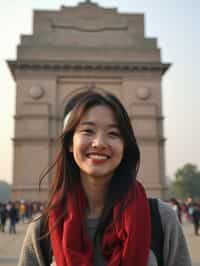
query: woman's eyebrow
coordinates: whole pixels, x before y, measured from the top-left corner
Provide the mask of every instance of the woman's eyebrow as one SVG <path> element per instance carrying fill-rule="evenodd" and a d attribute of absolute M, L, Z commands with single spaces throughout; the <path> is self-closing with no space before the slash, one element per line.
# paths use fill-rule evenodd
<path fill-rule="evenodd" d="M 87 121 L 85 121 L 83 122 L 80 123 L 81 127 L 83 125 L 88 125 L 93 126 L 97 125 L 93 122 Z"/>
<path fill-rule="evenodd" d="M 91 121 L 84 121 L 80 123 L 80 126 L 88 125 L 91 126 L 96 126 L 96 123 Z M 119 125 L 114 123 L 115 124 L 110 124 L 106 125 L 106 127 L 119 129 Z"/>

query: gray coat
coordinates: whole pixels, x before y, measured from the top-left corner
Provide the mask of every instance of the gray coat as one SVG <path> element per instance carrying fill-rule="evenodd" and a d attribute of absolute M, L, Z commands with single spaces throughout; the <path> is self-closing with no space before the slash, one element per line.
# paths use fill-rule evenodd
<path fill-rule="evenodd" d="M 192 266 L 191 259 L 188 250 L 185 238 L 183 234 L 182 228 L 178 220 L 176 213 L 172 209 L 172 208 L 165 203 L 159 200 L 159 210 L 164 233 L 164 252 L 163 256 L 164 260 L 164 266 Z M 38 236 L 40 236 L 40 221 L 38 220 L 29 225 L 23 244 L 18 265 L 19 266 L 45 266 L 44 263 L 39 244 L 37 240 Z M 148 266 L 158 266 L 154 253 L 150 250 L 148 262 Z M 95 266 L 104 266 L 104 263 L 97 263 L 98 265 L 95 264 Z M 51 265 L 56 265 L 55 263 Z"/>

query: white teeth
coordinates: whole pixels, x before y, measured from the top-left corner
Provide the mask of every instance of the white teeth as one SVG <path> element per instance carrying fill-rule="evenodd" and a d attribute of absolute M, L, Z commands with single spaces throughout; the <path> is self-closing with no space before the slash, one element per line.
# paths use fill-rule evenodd
<path fill-rule="evenodd" d="M 107 159 L 108 157 L 104 155 L 96 155 L 92 154 L 90 155 L 89 156 L 89 157 L 94 159 L 101 160 Z"/>

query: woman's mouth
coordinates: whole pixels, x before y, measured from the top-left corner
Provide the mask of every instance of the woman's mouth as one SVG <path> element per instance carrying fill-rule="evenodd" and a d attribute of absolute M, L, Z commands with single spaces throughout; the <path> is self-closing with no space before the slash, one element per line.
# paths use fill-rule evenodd
<path fill-rule="evenodd" d="M 87 156 L 92 162 L 97 163 L 103 163 L 107 161 L 110 157 L 110 156 L 103 154 L 95 154 L 91 153 L 93 154 L 87 154 Z"/>

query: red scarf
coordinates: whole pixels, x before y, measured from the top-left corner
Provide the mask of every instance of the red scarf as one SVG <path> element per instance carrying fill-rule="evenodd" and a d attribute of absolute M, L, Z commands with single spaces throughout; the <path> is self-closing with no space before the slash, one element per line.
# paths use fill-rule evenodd
<path fill-rule="evenodd" d="M 137 182 L 135 186 L 135 198 L 132 197 L 132 189 L 130 189 L 125 202 L 128 202 L 127 206 L 123 212 L 122 219 L 116 219 L 120 206 L 120 202 L 114 207 L 113 218 L 114 223 L 108 227 L 103 237 L 102 246 L 102 253 L 105 257 L 107 261 L 107 266 L 129 266 L 133 265 L 138 266 L 147 266 L 150 244 L 151 229 L 150 218 L 150 214 L 148 202 L 144 189 L 141 184 Z M 79 187 L 76 192 L 76 197 L 78 200 L 76 201 L 71 193 L 69 193 L 67 201 L 67 210 L 68 214 L 62 225 L 58 225 L 50 232 L 51 242 L 53 252 L 57 266 L 93 266 L 93 245 L 87 234 L 84 212 L 86 207 L 86 201 L 85 196 L 81 188 Z M 61 213 L 57 210 L 52 212 L 49 218 L 49 230 L 55 224 L 57 219 Z"/>

